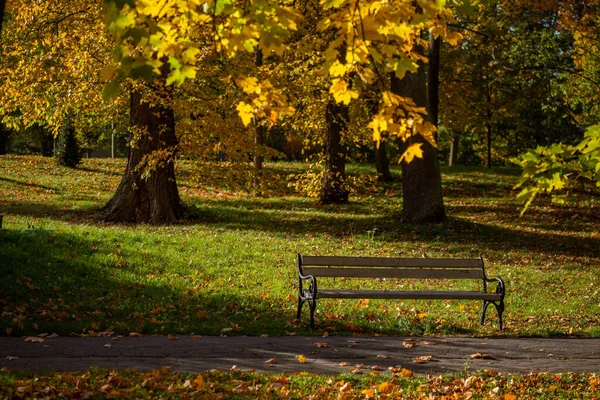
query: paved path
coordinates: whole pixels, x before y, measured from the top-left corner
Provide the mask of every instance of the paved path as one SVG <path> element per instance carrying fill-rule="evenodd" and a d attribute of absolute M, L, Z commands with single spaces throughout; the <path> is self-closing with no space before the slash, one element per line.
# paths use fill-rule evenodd
<path fill-rule="evenodd" d="M 600 339 L 488 338 L 462 338 L 342 337 L 338 336 L 326 337 L 199 337 L 179 336 L 175 341 L 161 335 L 138 337 L 103 337 L 91 338 L 63 337 L 47 338 L 41 343 L 27 341 L 23 338 L 0 337 L 0 368 L 40 371 L 78 371 L 94 366 L 110 369 L 135 368 L 141 370 L 158 369 L 166 365 L 173 371 L 195 372 L 213 369 L 229 370 L 234 364 L 239 369 L 263 372 L 303 371 L 321 374 L 336 374 L 358 369 L 365 371 L 380 368 L 387 372 L 388 367 L 403 367 L 420 374 L 486 369 L 502 372 L 524 373 L 535 372 L 600 372 Z M 432 360 L 423 364 L 413 363 L 419 356 L 433 356 Z M 470 358 L 475 353 L 486 354 L 491 358 Z M 302 364 L 295 358 L 302 354 L 307 360 Z M 274 358 L 271 364 L 264 362 Z"/>

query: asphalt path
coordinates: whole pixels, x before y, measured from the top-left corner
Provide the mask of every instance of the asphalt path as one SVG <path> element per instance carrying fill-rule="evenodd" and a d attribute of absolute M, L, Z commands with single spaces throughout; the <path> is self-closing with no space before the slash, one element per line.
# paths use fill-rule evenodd
<path fill-rule="evenodd" d="M 37 371 L 80 371 L 95 366 L 108 369 L 127 369 L 150 370 L 168 366 L 171 371 L 197 372 L 215 369 L 226 370 L 233 368 L 273 373 L 304 371 L 319 374 L 338 374 L 343 372 L 366 373 L 373 371 L 389 372 L 396 368 L 406 368 L 418 374 L 433 374 L 490 369 L 499 372 L 524 374 L 534 372 L 566 373 L 571 372 L 600 372 L 600 339 L 564 338 L 496 338 L 436 337 L 310 336 L 267 337 L 219 336 L 154 336 L 126 337 L 48 337 L 42 338 L 0 337 L 0 369 Z"/>

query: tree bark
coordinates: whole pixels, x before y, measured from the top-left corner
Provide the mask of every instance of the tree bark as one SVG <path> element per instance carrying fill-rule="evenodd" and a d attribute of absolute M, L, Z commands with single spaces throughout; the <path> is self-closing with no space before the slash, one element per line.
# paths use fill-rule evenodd
<path fill-rule="evenodd" d="M 458 156 L 459 149 L 459 145 L 460 133 L 458 132 L 453 132 L 452 138 L 451 141 L 450 151 L 448 163 L 449 166 L 452 166 L 456 165 Z"/>
<path fill-rule="evenodd" d="M 163 85 L 154 84 L 149 88 L 138 87 L 131 90 L 130 121 L 133 131 L 133 136 L 126 169 L 117 191 L 105 207 L 106 212 L 105 221 L 159 224 L 173 223 L 182 218 L 184 209 L 181 204 L 174 171 L 175 153 L 178 143 L 175 128 L 174 112 L 169 105 L 170 93 Z M 164 79 L 169 71 L 163 71 L 162 82 Z"/>
<path fill-rule="evenodd" d="M 420 135 L 415 135 L 409 139 L 411 143 L 422 143 L 423 158 L 415 158 L 411 163 L 402 162 L 402 171 L 403 201 L 402 220 L 408 223 L 437 223 L 446 221 L 446 217 L 442 194 L 441 175 L 438 159 L 437 150 Z M 411 97 L 419 107 L 427 107 L 427 98 L 426 75 L 424 65 L 420 64 L 417 73 L 407 73 L 403 79 L 399 79 L 392 73 L 391 86 L 392 92 L 404 97 Z"/>
<path fill-rule="evenodd" d="M 384 182 L 392 182 L 393 178 L 390 171 L 388 158 L 386 148 L 386 144 L 384 139 L 382 136 L 378 148 L 376 143 L 375 146 L 375 163 L 379 181 Z M 369 117 L 373 117 L 378 111 L 379 107 L 379 103 L 375 93 L 375 87 L 369 96 L 365 98 L 366 105 L 369 113 Z"/>
<path fill-rule="evenodd" d="M 255 143 L 254 166 L 254 171 L 253 184 L 256 196 L 262 196 L 262 187 L 263 163 L 264 161 L 263 148 L 265 141 L 265 126 L 259 125 L 259 121 L 254 121 L 255 133 Z M 255 65 L 258 68 L 263 65 L 263 54 L 261 49 L 257 46 L 254 51 Z"/>
<path fill-rule="evenodd" d="M 428 67 L 428 113 L 431 121 L 437 128 L 438 124 L 439 96 L 439 87 L 440 83 L 439 79 L 440 63 L 440 49 L 441 41 L 439 37 L 436 39 L 430 32 L 430 49 Z M 437 142 L 437 131 L 435 137 Z"/>
<path fill-rule="evenodd" d="M 349 113 L 348 106 L 343 104 L 337 104 L 333 99 L 327 103 L 325 116 L 327 131 L 325 146 L 325 169 L 323 174 L 320 198 L 320 202 L 325 204 L 336 203 L 343 204 L 348 202 L 349 191 L 346 186 L 345 181 L 345 162 L 346 154 L 341 142 L 342 140 L 342 132 L 346 130 L 349 119 Z"/>
<path fill-rule="evenodd" d="M 376 164 L 376 168 L 378 175 L 378 180 L 382 182 L 392 182 L 393 180 L 389 166 L 389 160 L 387 154 L 385 141 L 381 141 L 379 145 L 375 150 Z"/>

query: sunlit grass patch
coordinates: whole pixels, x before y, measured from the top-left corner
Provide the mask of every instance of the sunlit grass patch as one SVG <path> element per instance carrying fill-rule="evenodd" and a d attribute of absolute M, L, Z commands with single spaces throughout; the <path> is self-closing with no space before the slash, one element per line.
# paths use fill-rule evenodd
<path fill-rule="evenodd" d="M 366 334 L 571 335 L 598 336 L 600 323 L 600 276 L 596 273 L 600 260 L 600 225 L 594 199 L 582 197 L 582 205 L 559 208 L 543 201 L 522 218 L 512 190 L 516 169 L 448 168 L 443 173 L 449 223 L 430 226 L 412 226 L 399 223 L 401 185 L 398 181 L 352 197 L 350 205 L 319 205 L 312 199 L 290 193 L 262 198 L 231 190 L 212 195 L 209 187 L 197 188 L 192 173 L 182 173 L 179 181 L 189 218 L 174 226 L 110 225 L 99 222 L 100 210 L 117 187 L 124 160 L 84 160 L 82 169 L 66 170 L 41 157 L 0 157 L 0 210 L 6 213 L 0 237 L 0 278 L 4 285 L 0 298 L 0 334 L 16 335 L 49 332 L 95 335 L 102 331 L 152 333 L 278 335 L 295 334 Z M 498 333 L 494 307 L 488 309 L 487 325 L 479 326 L 480 301 L 389 301 L 319 300 L 316 317 L 317 331 L 310 331 L 306 308 L 300 321 L 295 320 L 297 288 L 295 254 L 420 257 L 424 252 L 430 257 L 485 257 L 487 275 L 503 277 L 507 284 L 505 330 Z M 477 282 L 336 280 L 335 287 L 421 288 L 438 289 L 462 288 Z M 301 163 L 266 165 L 284 174 L 300 171 Z M 364 165 L 349 166 L 351 173 L 373 170 Z"/>

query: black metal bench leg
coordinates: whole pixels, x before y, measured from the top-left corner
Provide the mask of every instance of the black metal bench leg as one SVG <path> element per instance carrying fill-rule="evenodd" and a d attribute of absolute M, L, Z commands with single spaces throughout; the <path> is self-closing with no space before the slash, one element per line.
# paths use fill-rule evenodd
<path fill-rule="evenodd" d="M 300 319 L 301 315 L 301 310 L 303 305 L 305 301 L 299 297 L 298 300 L 297 317 L 295 318 Z"/>
<path fill-rule="evenodd" d="M 313 329 L 314 329 L 314 314 L 316 307 L 316 301 L 313 297 L 313 299 L 309 300 L 310 316 L 310 328 Z"/>
<path fill-rule="evenodd" d="M 498 316 L 499 329 L 502 330 L 503 330 L 503 321 L 502 317 L 504 309 L 504 304 L 503 300 L 498 304 L 494 303 L 496 307 Z"/>
<path fill-rule="evenodd" d="M 487 308 L 490 303 L 489 301 L 485 300 L 483 302 L 483 307 L 481 317 L 481 325 L 485 324 L 484 323 L 486 312 Z"/>

